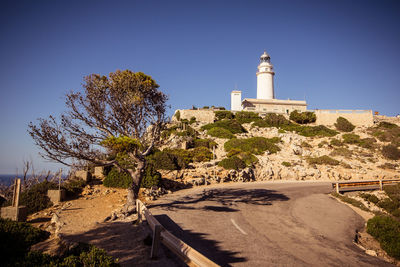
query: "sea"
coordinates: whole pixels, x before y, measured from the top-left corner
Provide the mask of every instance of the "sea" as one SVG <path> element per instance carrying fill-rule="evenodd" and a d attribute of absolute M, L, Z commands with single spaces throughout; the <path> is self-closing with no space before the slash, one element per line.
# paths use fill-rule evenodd
<path fill-rule="evenodd" d="M 11 174 L 13 175 L 7 174 L 0 174 L 0 184 L 2 184 L 8 186 L 14 183 L 15 178 L 20 178 L 20 179 L 24 178 L 20 175 L 19 175 Z M 28 180 L 29 179 L 31 175 L 27 175 Z M 63 175 L 63 179 L 65 179 L 67 177 Z"/>

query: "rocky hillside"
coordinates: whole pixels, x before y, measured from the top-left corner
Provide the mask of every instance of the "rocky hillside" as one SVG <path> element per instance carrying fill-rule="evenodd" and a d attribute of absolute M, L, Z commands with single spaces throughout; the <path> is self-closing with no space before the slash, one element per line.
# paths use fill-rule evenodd
<path fill-rule="evenodd" d="M 244 114 L 249 118 L 225 118 L 212 124 L 208 124 L 194 121 L 169 124 L 169 132 L 165 140 L 164 149 L 190 149 L 194 140 L 207 140 L 215 142 L 215 159 L 194 162 L 179 170 L 161 171 L 164 177 L 178 178 L 185 182 L 196 184 L 241 180 L 328 180 L 336 181 L 345 180 L 359 180 L 400 178 L 400 168 L 399 163 L 400 153 L 398 148 L 400 144 L 400 123 L 396 120 L 392 120 L 389 124 L 382 115 L 373 127 L 351 127 L 344 132 L 332 127 L 317 126 L 312 124 L 301 125 L 288 120 L 282 116 L 274 115 L 271 122 L 270 118 L 260 118 L 256 115 Z M 257 151 L 260 139 L 253 144 L 253 148 L 248 149 L 248 144 L 243 144 L 244 148 L 231 148 L 232 138 L 247 140 L 252 140 L 256 137 L 263 138 L 269 147 L 263 151 Z M 236 168 L 240 163 L 234 162 L 232 166 L 222 166 L 221 161 L 228 159 L 239 158 L 246 162 L 246 166 Z M 270 149 L 272 145 L 276 145 L 278 149 Z"/>

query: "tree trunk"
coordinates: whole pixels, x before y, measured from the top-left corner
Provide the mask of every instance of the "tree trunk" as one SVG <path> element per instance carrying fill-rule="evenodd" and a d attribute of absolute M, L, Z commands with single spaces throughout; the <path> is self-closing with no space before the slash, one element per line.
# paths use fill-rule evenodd
<path fill-rule="evenodd" d="M 132 185 L 129 189 L 128 187 L 127 202 L 124 208 L 124 212 L 129 213 L 134 213 L 136 209 L 136 200 L 138 197 L 141 182 L 144 174 L 146 163 L 145 159 L 136 159 L 136 169 L 134 170 L 130 169 L 128 170 L 132 179 Z"/>

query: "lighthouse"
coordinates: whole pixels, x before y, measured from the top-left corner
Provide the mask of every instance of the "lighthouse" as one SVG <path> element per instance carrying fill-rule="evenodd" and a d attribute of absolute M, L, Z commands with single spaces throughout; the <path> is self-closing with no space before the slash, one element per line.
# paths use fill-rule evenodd
<path fill-rule="evenodd" d="M 257 76 L 257 99 L 261 99 L 265 100 L 270 99 L 274 99 L 274 73 L 272 64 L 270 62 L 270 56 L 264 51 L 260 58 L 260 63 L 258 66 L 258 70 L 256 74 Z"/>

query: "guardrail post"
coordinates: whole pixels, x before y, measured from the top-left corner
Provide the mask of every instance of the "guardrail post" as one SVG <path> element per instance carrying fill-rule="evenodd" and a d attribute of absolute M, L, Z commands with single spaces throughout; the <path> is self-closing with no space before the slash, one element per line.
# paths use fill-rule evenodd
<path fill-rule="evenodd" d="M 383 190 L 383 186 L 382 179 L 379 180 L 380 191 L 382 191 Z"/>
<path fill-rule="evenodd" d="M 340 183 L 336 182 L 336 193 L 339 194 L 340 194 L 339 188 L 339 184 Z"/>
<path fill-rule="evenodd" d="M 154 230 L 152 243 L 151 254 L 150 256 L 152 259 L 156 257 L 157 255 L 159 245 L 161 238 L 161 236 L 160 235 L 162 230 L 162 226 L 158 224 L 156 224 Z"/>

